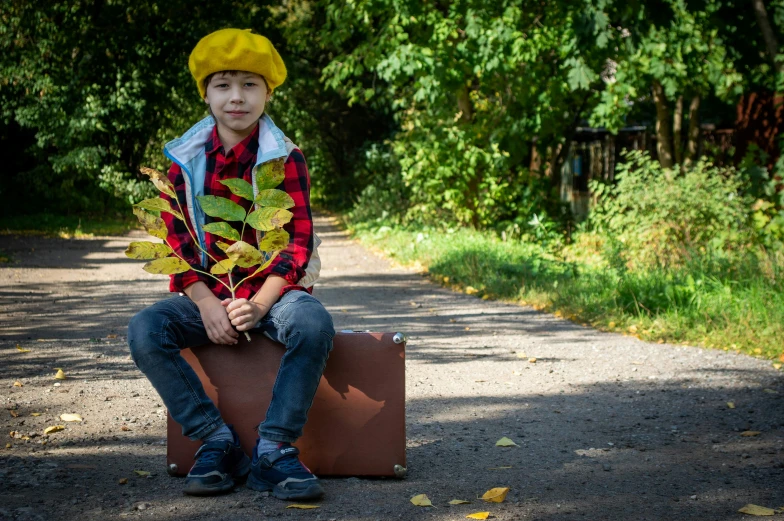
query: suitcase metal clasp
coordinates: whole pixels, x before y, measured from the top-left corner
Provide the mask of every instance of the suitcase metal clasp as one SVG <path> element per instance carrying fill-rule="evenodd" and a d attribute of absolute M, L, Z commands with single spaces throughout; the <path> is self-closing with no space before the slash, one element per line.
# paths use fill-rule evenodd
<path fill-rule="evenodd" d="M 404 333 L 396 332 L 392 339 L 395 344 L 400 344 L 406 342 L 407 342 L 407 337 Z"/>

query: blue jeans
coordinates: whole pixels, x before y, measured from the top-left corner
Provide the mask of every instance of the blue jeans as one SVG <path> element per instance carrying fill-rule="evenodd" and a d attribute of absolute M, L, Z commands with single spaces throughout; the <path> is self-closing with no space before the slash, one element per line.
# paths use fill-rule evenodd
<path fill-rule="evenodd" d="M 180 354 L 181 349 L 210 343 L 197 306 L 186 296 L 180 295 L 157 303 L 136 314 L 129 323 L 128 341 L 132 358 L 137 366 L 151 382 L 175 421 L 182 426 L 183 434 L 193 440 L 202 439 L 224 423 L 217 408 L 207 396 L 197 375 Z M 294 443 L 300 436 L 333 344 L 334 330 L 332 318 L 319 301 L 306 291 L 288 291 L 277 301 L 253 331 L 265 333 L 287 346 L 274 384 L 272 398 L 264 420 L 259 426 L 259 435 L 273 441 Z"/>

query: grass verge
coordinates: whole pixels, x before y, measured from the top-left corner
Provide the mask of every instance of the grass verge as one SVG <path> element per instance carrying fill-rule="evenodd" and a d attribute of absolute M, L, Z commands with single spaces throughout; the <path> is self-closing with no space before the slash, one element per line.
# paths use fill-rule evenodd
<path fill-rule="evenodd" d="M 65 216 L 43 213 L 38 214 L 7 216 L 0 217 L 0 234 L 38 235 L 65 238 L 87 238 L 97 236 L 113 236 L 122 235 L 133 229 L 138 228 L 138 221 L 132 216 L 112 217 L 88 215 L 84 216 Z"/>
<path fill-rule="evenodd" d="M 484 299 L 497 299 L 526 304 L 585 325 L 635 336 L 646 341 L 688 344 L 739 352 L 770 359 L 781 369 L 784 357 L 784 266 L 761 268 L 759 260 L 750 259 L 730 270 L 723 271 L 711 266 L 694 265 L 680 270 L 620 271 L 589 260 L 565 261 L 536 244 L 516 242 L 504 242 L 492 235 L 462 229 L 449 233 L 361 226 L 350 227 L 350 232 L 362 242 L 404 265 L 419 267 L 435 282 Z"/>

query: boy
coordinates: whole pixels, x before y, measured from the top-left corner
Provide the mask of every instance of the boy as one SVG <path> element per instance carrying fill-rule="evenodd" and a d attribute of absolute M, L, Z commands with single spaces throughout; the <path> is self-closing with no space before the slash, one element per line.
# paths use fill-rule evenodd
<path fill-rule="evenodd" d="M 286 79 L 285 65 L 270 41 L 247 30 L 224 29 L 202 38 L 191 53 L 188 65 L 211 114 L 179 138 L 167 144 L 163 152 L 174 162 L 168 174 L 186 215 L 184 219 L 197 229 L 212 220 L 201 211 L 194 195 L 217 195 L 230 198 L 247 210 L 252 203 L 233 194 L 218 181 L 241 177 L 255 186 L 252 175 L 263 162 L 284 160 L 285 178 L 281 186 L 295 201 L 292 220 L 284 227 L 290 234 L 290 243 L 264 272 L 240 285 L 233 301 L 227 289 L 213 278 L 191 271 L 171 276 L 170 291 L 182 293 L 139 312 L 129 323 L 128 341 L 133 360 L 156 389 L 173 418 L 182 426 L 184 435 L 203 442 L 186 479 L 185 494 L 211 495 L 230 491 L 237 481 L 247 478 L 249 487 L 285 499 L 318 499 L 324 492 L 317 478 L 299 461 L 297 448 L 290 446 L 301 434 L 332 345 L 334 330 L 331 316 L 309 292 L 319 269 L 309 198 L 310 181 L 304 157 L 263 111 L 273 91 Z M 262 332 L 286 345 L 265 419 L 258 427 L 259 438 L 251 460 L 242 452 L 237 434 L 221 418 L 192 368 L 181 358 L 180 349 L 208 343 L 237 344 L 240 331 Z M 198 231 L 193 237 L 182 222 L 163 212 L 172 246 L 186 261 L 209 272 L 216 254 L 223 255 L 216 244 L 222 238 Z M 254 245 L 259 236 L 248 226 L 241 239 Z M 255 268 L 235 268 L 233 281 L 251 274 Z M 197 239 L 211 255 L 204 255 L 194 246 Z M 176 208 L 174 201 L 163 193 L 162 197 Z M 242 234 L 239 223 L 230 223 Z"/>

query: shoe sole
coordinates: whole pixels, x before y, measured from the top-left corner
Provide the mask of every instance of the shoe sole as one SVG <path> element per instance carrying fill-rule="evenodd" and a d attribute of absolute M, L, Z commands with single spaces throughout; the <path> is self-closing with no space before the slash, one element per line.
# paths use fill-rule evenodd
<path fill-rule="evenodd" d="M 227 475 L 225 479 L 218 483 L 210 485 L 204 485 L 198 482 L 191 482 L 185 486 L 184 493 L 188 495 L 199 496 L 210 496 L 223 494 L 229 492 L 234 488 L 236 484 L 244 482 L 250 474 L 250 469 L 251 465 L 250 460 L 246 458 L 240 465 L 238 471 L 236 468 L 233 474 Z"/>
<path fill-rule="evenodd" d="M 315 483 L 303 490 L 286 490 L 273 483 L 257 478 L 251 473 L 247 480 L 246 486 L 251 489 L 262 492 L 270 492 L 275 498 L 286 500 L 313 500 L 321 498 L 324 494 L 324 490 L 319 483 Z"/>

